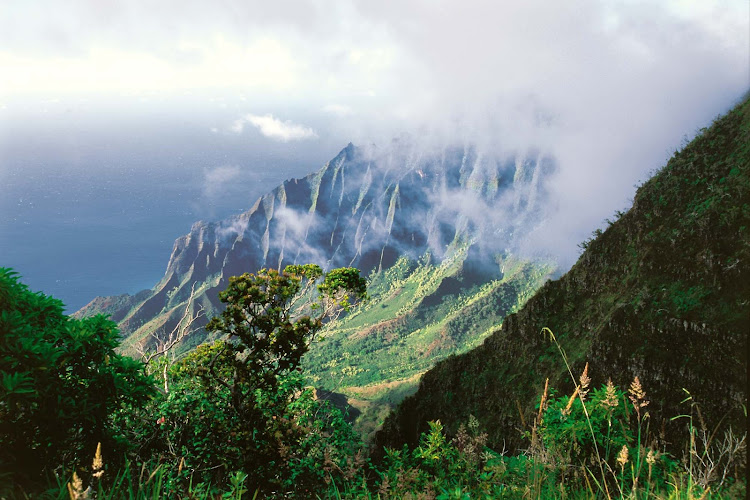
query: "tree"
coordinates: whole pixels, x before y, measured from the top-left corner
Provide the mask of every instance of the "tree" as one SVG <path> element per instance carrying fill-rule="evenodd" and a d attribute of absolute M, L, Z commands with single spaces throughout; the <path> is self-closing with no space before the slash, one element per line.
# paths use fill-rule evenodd
<path fill-rule="evenodd" d="M 253 488 L 277 492 L 303 488 L 323 479 L 320 463 L 342 453 L 334 451 L 355 442 L 353 432 L 345 428 L 341 416 L 325 408 L 325 403 L 315 400 L 312 390 L 306 389 L 299 368 L 301 358 L 325 323 L 366 297 L 366 281 L 354 268 L 340 268 L 324 273 L 318 265 L 291 265 L 281 271 L 267 269 L 230 278 L 228 286 L 219 296 L 226 305 L 225 311 L 207 324 L 207 330 L 220 338 L 216 342 L 200 346 L 170 368 L 171 391 L 156 400 L 154 408 L 146 413 L 142 435 L 148 442 L 139 447 L 153 457 L 165 457 L 182 471 L 178 481 L 202 481 L 221 485 L 232 472 L 241 471 L 249 475 Z"/>
<path fill-rule="evenodd" d="M 366 281 L 355 268 L 338 268 L 324 275 L 319 265 L 288 265 L 282 273 L 272 269 L 262 269 L 256 274 L 247 273 L 230 279 L 227 289 L 219 294 L 220 300 L 228 305 L 220 317 L 213 318 L 206 327 L 208 331 L 215 332 L 237 340 L 225 345 L 232 350 L 232 380 L 217 375 L 215 364 L 225 351 L 217 353 L 208 368 L 215 381 L 232 390 L 232 403 L 239 412 L 249 409 L 245 405 L 248 393 L 258 389 L 273 391 L 281 377 L 296 369 L 314 337 L 326 321 L 349 308 L 352 302 L 366 297 Z"/>

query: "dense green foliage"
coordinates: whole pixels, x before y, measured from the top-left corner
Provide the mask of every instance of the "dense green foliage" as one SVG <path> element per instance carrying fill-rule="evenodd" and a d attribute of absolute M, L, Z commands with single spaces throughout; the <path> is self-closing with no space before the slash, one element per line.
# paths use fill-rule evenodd
<path fill-rule="evenodd" d="M 311 490 L 324 479 L 324 472 L 316 466 L 327 456 L 332 460 L 343 461 L 342 450 L 352 454 L 353 436 L 338 412 L 328 410 L 325 403 L 316 401 L 297 371 L 301 358 L 326 319 L 366 297 L 366 283 L 357 270 L 350 268 L 335 269 L 326 274 L 316 265 L 287 266 L 283 272 L 267 269 L 230 278 L 228 288 L 219 295 L 227 306 L 223 313 L 209 322 L 206 328 L 225 339 L 201 346 L 168 370 L 165 376 L 170 377 L 170 393 L 154 401 L 134 425 L 133 415 L 126 415 L 121 427 L 124 433 L 134 428 L 142 434 L 130 439 L 147 444 L 135 461 L 148 462 L 153 457 L 182 464 L 177 475 L 168 477 L 171 487 L 182 488 L 194 481 L 222 485 L 237 471 L 247 474 L 253 487 L 264 492 L 300 493 Z M 336 447 L 330 445 L 325 432 L 339 442 Z"/>
<path fill-rule="evenodd" d="M 117 354 L 118 332 L 114 323 L 101 316 L 80 320 L 64 316 L 62 302 L 53 298 L 29 291 L 9 269 L 0 268 L 0 479 L 3 483 L 32 484 L 57 468 L 70 467 L 93 456 L 99 441 L 112 451 L 118 448 L 110 423 L 111 416 L 122 407 L 139 408 L 154 391 L 153 383 L 145 374 L 141 362 Z"/>
<path fill-rule="evenodd" d="M 2 467 L 1 485 L 13 486 L 7 492 L 36 491 L 55 474 L 72 491 L 80 491 L 87 484 L 95 488 L 119 488 L 122 483 L 160 495 L 210 494 L 231 487 L 236 492 L 245 481 L 257 491 L 306 497 L 330 480 L 331 466 L 341 470 L 360 445 L 340 413 L 317 399 L 298 371 L 299 360 L 328 317 L 366 297 L 366 283 L 356 269 L 344 268 L 324 274 L 318 266 L 291 266 L 284 271 L 266 270 L 233 278 L 220 299 L 229 304 L 223 316 L 213 319 L 209 327 L 225 339 L 203 345 L 174 364 L 168 355 L 152 358 L 149 370 L 162 380 L 157 385 L 145 374 L 142 362 L 115 354 L 119 336 L 114 324 L 100 316 L 80 321 L 63 316 L 61 302 L 29 291 L 6 269 L 0 275 L 0 296 L 2 300 L 2 343 L 0 352 L 2 384 Z M 145 469 L 160 482 L 158 486 L 141 484 Z"/>
<path fill-rule="evenodd" d="M 545 391 L 529 436 L 530 446 L 523 454 L 509 455 L 487 447 L 487 436 L 473 417 L 462 423 L 453 437 L 449 437 L 440 422 L 430 422 L 415 448 L 387 449 L 383 460 L 376 464 L 363 454 L 351 430 L 336 411 L 317 405 L 307 392 L 298 397 L 294 410 L 288 406 L 278 418 L 277 444 L 287 450 L 281 459 L 271 462 L 264 473 L 275 480 L 272 488 L 258 486 L 258 471 L 226 473 L 223 479 L 199 480 L 200 466 L 219 459 L 227 461 L 237 449 L 226 450 L 222 442 L 232 443 L 232 435 L 220 434 L 208 418 L 221 418 L 224 413 L 207 407 L 205 394 L 200 412 L 192 411 L 195 394 L 189 387 L 180 387 L 185 394 L 158 408 L 161 414 L 170 413 L 170 420 L 156 422 L 162 429 L 143 429 L 147 434 L 162 435 L 160 439 L 185 457 L 177 463 L 178 456 L 165 449 L 158 463 L 151 461 L 135 475 L 130 464 L 116 472 L 112 482 L 93 481 L 97 497 L 137 499 L 170 497 L 199 498 L 382 498 L 464 499 L 475 498 L 643 498 L 696 499 L 743 498 L 747 483 L 731 471 L 743 464 L 745 447 L 739 437 L 719 443 L 686 421 L 694 439 L 688 452 L 689 463 L 657 448 L 649 430 L 648 395 L 636 379 L 626 392 L 609 383 L 589 393 L 589 381 L 585 371 L 573 394 L 554 397 L 551 387 Z M 52 490 L 54 497 L 65 498 L 83 490 L 83 483 L 76 477 Z M 172 374 L 178 380 L 182 371 L 200 360 L 185 361 Z M 197 357 L 208 356 L 216 350 L 206 346 Z M 330 418 L 325 424 L 316 420 L 322 413 Z M 287 426 L 292 420 L 300 426 Z M 190 416 L 198 422 L 190 425 Z"/>
<path fill-rule="evenodd" d="M 328 477 L 321 465 L 326 459 L 338 467 L 344 466 L 348 458 L 356 453 L 359 445 L 350 426 L 345 423 L 340 413 L 323 402 L 315 399 L 313 390 L 305 386 L 301 377 L 295 373 L 278 378 L 273 389 L 257 388 L 238 410 L 234 407 L 230 388 L 214 383 L 213 376 L 206 373 L 207 366 L 214 362 L 218 376 L 232 376 L 232 351 L 224 340 L 201 346 L 169 369 L 170 392 L 154 400 L 144 411 L 123 413 L 117 423 L 123 437 L 140 446 L 130 453 L 130 461 L 151 470 L 163 467 L 162 479 L 165 490 L 182 496 L 199 486 L 205 492 L 217 492 L 227 487 L 238 473 L 246 477 L 246 485 L 267 495 L 273 492 L 304 497 L 323 487 Z"/>

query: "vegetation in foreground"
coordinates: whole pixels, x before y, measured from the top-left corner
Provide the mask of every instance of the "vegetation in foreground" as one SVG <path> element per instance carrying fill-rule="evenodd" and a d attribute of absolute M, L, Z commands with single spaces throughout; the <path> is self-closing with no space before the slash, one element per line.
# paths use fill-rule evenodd
<path fill-rule="evenodd" d="M 327 317 L 366 295 L 364 282 L 355 269 L 334 270 L 324 276 L 317 266 L 294 266 L 281 273 L 268 269 L 234 278 L 221 297 L 228 305 L 225 314 L 211 321 L 209 328 L 227 334 L 227 339 L 204 345 L 173 363 L 167 350 L 152 356 L 148 364 L 118 355 L 115 325 L 102 317 L 76 321 L 63 315 L 60 301 L 29 291 L 9 269 L 0 271 L 3 340 L 0 345 L 2 452 L 2 496 L 9 498 L 314 498 L 686 498 L 744 498 L 745 436 L 729 432 L 719 436 L 701 420 L 700 406 L 687 396 L 683 418 L 688 448 L 682 457 L 656 446 L 650 424 L 648 396 L 637 378 L 625 391 L 610 382 L 593 390 L 587 368 L 578 379 L 573 394 L 557 396 L 548 385 L 524 435 L 527 448 L 513 457 L 487 447 L 487 438 L 473 416 L 449 438 L 440 422 L 432 422 L 415 448 L 387 449 L 384 458 L 375 463 L 338 410 L 316 397 L 299 372 L 300 359 Z M 563 359 L 567 357 L 551 332 L 547 332 Z"/>

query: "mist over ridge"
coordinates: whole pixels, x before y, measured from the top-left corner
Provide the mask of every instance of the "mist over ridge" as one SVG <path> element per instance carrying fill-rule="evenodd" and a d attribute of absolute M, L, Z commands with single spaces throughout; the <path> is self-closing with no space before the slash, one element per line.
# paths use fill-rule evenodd
<path fill-rule="evenodd" d="M 446 258 L 454 258 L 475 270 L 485 269 L 484 281 L 502 277 L 501 260 L 519 254 L 524 235 L 544 219 L 545 178 L 555 169 L 554 161 L 535 151 L 508 157 L 489 156 L 472 147 L 445 148 L 441 151 L 427 151 L 402 139 L 385 148 L 358 148 L 351 143 L 319 170 L 303 178 L 290 179 L 259 198 L 251 209 L 217 222 L 195 222 L 188 234 L 176 240 L 163 278 L 154 287 L 139 294 L 97 298 L 78 314 L 108 313 L 117 321 L 130 342 L 153 342 L 150 332 L 172 329 L 186 304 L 204 308 L 210 315 L 222 310 L 217 293 L 225 287 L 229 277 L 266 267 L 281 268 L 289 264 L 313 262 L 327 269 L 344 266 L 359 267 L 365 274 L 387 270 L 400 258 L 424 259 L 437 265 Z M 190 292 L 195 286 L 197 296 L 190 302 Z"/>
<path fill-rule="evenodd" d="M 577 245 L 614 213 L 627 207 L 637 182 L 643 180 L 699 129 L 732 106 L 747 88 L 750 7 L 742 0 L 713 3 L 670 1 L 638 2 L 588 0 L 571 5 L 532 0 L 521 5 L 480 2 L 400 2 L 398 7 L 357 2 L 309 1 L 273 4 L 230 0 L 218 7 L 202 2 L 112 2 L 101 9 L 84 0 L 69 2 L 63 9 L 54 2 L 34 3 L 11 0 L 0 15 L 0 57 L 6 78 L 0 92 L 0 179 L 16 184 L 4 191 L 3 208 L 8 218 L 0 234 L 0 251 L 40 288 L 57 293 L 84 283 L 106 295 L 109 266 L 88 267 L 96 260 L 83 232 L 70 238 L 82 242 L 64 253 L 89 256 L 79 260 L 49 255 L 42 234 L 59 239 L 54 207 L 37 203 L 33 217 L 27 217 L 30 186 L 15 183 L 31 168 L 43 178 L 58 175 L 84 185 L 112 169 L 154 185 L 172 183 L 160 193 L 167 200 L 182 181 L 180 212 L 194 215 L 162 220 L 163 206 L 150 207 L 143 213 L 162 229 L 147 237 L 139 220 L 95 203 L 87 206 L 69 187 L 57 198 L 70 214 L 102 215 L 118 224 L 101 224 L 97 234 L 114 242 L 124 229 L 152 242 L 177 237 L 196 219 L 216 220 L 251 207 L 254 199 L 286 178 L 299 177 L 317 169 L 347 143 L 389 148 L 394 137 L 410 136 L 426 152 L 469 143 L 484 154 L 505 157 L 537 150 L 557 165 L 545 185 L 546 221 L 526 238 L 524 252 L 554 254 L 565 268 L 579 256 Z M 143 197 L 157 198 L 151 187 L 116 194 L 134 212 Z M 211 204 L 221 197 L 233 200 L 231 210 L 214 210 Z M 91 281 L 57 269 L 82 266 Z M 97 252 L 112 251 L 117 245 L 99 244 Z M 21 252 L 12 244 L 15 240 L 29 242 Z M 114 161 L 102 161 L 101 151 L 110 151 Z M 54 262 L 48 270 L 35 263 Z M 148 259 L 161 260 L 150 250 Z"/>

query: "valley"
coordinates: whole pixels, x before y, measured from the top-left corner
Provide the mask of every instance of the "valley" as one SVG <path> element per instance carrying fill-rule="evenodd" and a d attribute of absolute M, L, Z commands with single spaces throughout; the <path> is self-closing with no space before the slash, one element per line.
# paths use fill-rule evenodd
<path fill-rule="evenodd" d="M 51 467 L 72 457 L 80 465 L 97 445 L 88 484 L 122 495 L 121 485 L 97 480 L 104 472 L 101 448 L 139 498 L 173 492 L 206 498 L 217 492 L 242 496 L 248 478 L 255 495 L 334 498 L 401 497 L 442 489 L 462 498 L 472 493 L 497 498 L 576 496 L 608 498 L 743 498 L 746 491 L 747 332 L 750 328 L 750 98 L 702 132 L 638 189 L 632 207 L 586 241 L 579 261 L 561 276 L 551 261 L 522 259 L 507 249 L 489 253 L 485 244 L 538 216 L 517 171 L 504 193 L 518 201 L 513 224 L 498 232 L 461 216 L 454 227 L 435 232 L 438 208 L 425 203 L 403 210 L 418 197 L 399 198 L 402 191 L 425 194 L 402 176 L 369 199 L 375 207 L 367 225 L 381 240 L 348 239 L 343 213 L 356 215 L 369 190 L 360 189 L 358 199 L 331 189 L 353 149 L 308 178 L 309 214 L 335 214 L 332 233 L 276 217 L 295 202 L 285 194 L 300 181 L 289 181 L 242 216 L 216 224 L 196 223 L 191 234 L 176 241 L 166 276 L 155 288 L 137 294 L 96 299 L 75 317 L 64 316 L 60 300 L 30 291 L 11 269 L 0 268 L 2 395 L 15 411 L 0 413 L 3 436 L 1 463 L 15 482 L 8 491 L 32 491 Z M 312 255 L 311 241 L 320 243 L 335 263 L 342 248 L 356 248 L 352 263 L 369 266 L 368 281 L 355 269 L 291 265 L 284 274 L 269 268 L 236 276 L 252 254 L 281 263 L 285 252 Z M 123 354 L 172 342 L 161 328 L 170 323 L 171 306 L 196 327 L 201 309 L 215 317 L 204 328 L 188 332 L 181 345 L 143 362 Z M 489 204 L 500 184 L 467 183 L 466 169 L 456 168 L 459 189 L 478 187 Z M 64 486 L 72 499 L 84 491 L 77 471 Z M 451 171 L 442 164 L 432 188 L 443 189 Z M 402 213 L 433 221 L 405 229 Z M 151 473 L 145 482 L 128 471 L 132 463 Z M 291 230 L 292 245 L 266 237 Z M 246 241 L 260 226 L 265 236 Z M 213 302 L 211 290 L 226 288 Z M 429 245 L 437 237 L 445 246 Z"/>
<path fill-rule="evenodd" d="M 471 147 L 451 148 L 430 155 L 406 144 L 384 151 L 367 152 L 350 145 L 318 171 L 302 179 L 289 180 L 259 199 L 248 212 L 214 223 L 196 222 L 190 234 L 176 240 L 164 278 L 153 288 L 136 294 L 97 298 L 74 315 L 78 318 L 105 313 L 118 323 L 123 334 L 122 351 L 134 356 L 153 348 L 178 326 L 186 311 L 197 318 L 175 352 L 183 353 L 213 338 L 200 328 L 223 309 L 217 298 L 229 277 L 267 267 L 276 268 L 291 263 L 316 263 L 327 268 L 345 265 L 357 266 L 368 277 L 371 300 L 326 327 L 305 358 L 304 367 L 313 386 L 343 394 L 361 414 L 355 427 L 368 439 L 391 409 L 415 389 L 419 375 L 443 358 L 475 347 L 510 313 L 518 309 L 556 270 L 551 258 L 528 259 L 516 254 L 517 236 L 534 227 L 544 216 L 544 180 L 555 168 L 550 159 L 535 153 L 503 159 L 485 155 Z"/>

